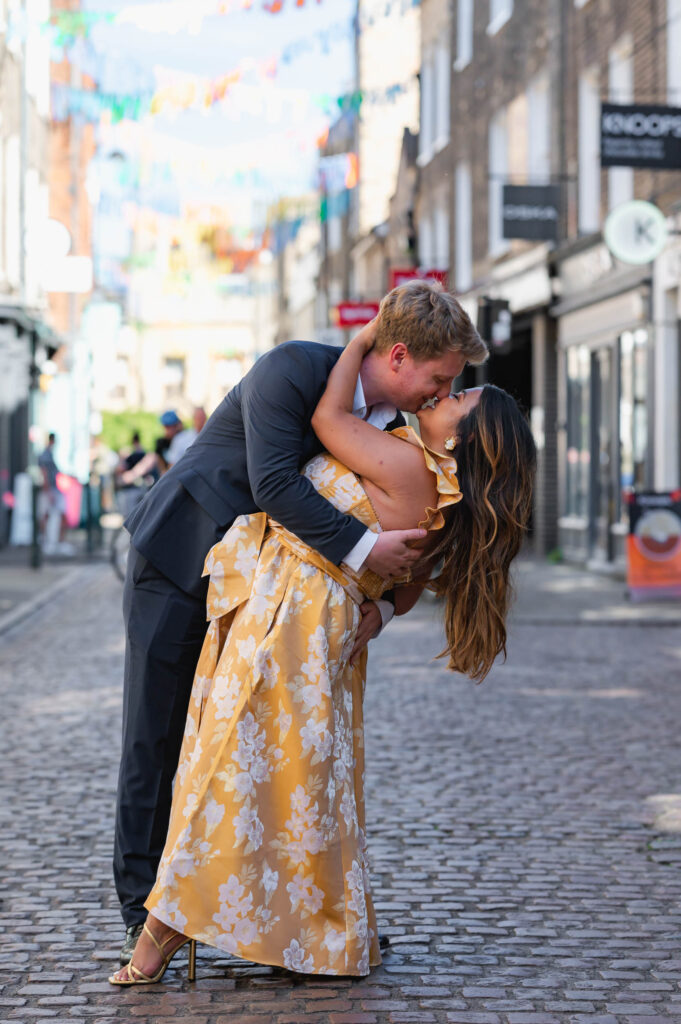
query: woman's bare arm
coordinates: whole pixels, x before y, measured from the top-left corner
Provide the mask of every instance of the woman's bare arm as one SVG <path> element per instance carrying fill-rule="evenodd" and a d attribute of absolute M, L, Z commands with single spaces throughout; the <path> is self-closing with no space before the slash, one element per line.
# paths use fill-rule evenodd
<path fill-rule="evenodd" d="M 328 451 L 346 465 L 350 470 L 389 494 L 401 493 L 405 486 L 405 480 L 409 480 L 412 491 L 422 478 L 425 489 L 430 480 L 420 449 L 354 416 L 352 410 L 355 389 L 363 358 L 373 346 L 372 325 L 368 325 L 348 345 L 333 368 L 326 387 L 312 418 L 312 426 L 319 439 Z"/>

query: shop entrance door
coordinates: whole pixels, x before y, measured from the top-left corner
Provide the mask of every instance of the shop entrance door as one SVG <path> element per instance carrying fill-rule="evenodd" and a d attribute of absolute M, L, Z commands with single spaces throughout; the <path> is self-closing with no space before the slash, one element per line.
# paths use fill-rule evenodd
<path fill-rule="evenodd" d="M 617 516 L 617 493 L 616 472 L 617 460 L 615 448 L 614 409 L 613 349 L 609 347 L 595 350 L 591 355 L 590 463 L 589 540 L 589 556 L 594 562 L 605 563 L 612 562 L 614 557 L 612 528 Z"/>

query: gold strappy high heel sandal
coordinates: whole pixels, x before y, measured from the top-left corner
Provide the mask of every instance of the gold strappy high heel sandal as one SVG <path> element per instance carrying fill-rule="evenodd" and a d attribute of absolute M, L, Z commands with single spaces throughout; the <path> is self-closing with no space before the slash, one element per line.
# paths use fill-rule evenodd
<path fill-rule="evenodd" d="M 162 979 L 170 963 L 178 951 L 184 946 L 189 944 L 188 970 L 188 980 L 194 983 L 196 971 L 196 940 L 186 938 L 176 946 L 170 955 L 164 954 L 164 947 L 175 938 L 177 934 L 171 934 L 160 944 L 145 922 L 143 931 L 149 936 L 162 958 L 162 962 L 156 974 L 151 977 L 135 966 L 131 960 L 122 970 L 127 972 L 127 976 L 119 979 L 112 975 L 108 980 L 112 985 L 123 986 L 154 984 Z"/>

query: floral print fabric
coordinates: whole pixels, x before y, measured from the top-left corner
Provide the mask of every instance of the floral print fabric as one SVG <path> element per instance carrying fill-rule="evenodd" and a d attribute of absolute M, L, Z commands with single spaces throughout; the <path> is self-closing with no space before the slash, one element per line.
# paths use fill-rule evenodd
<path fill-rule="evenodd" d="M 197 668 L 176 779 L 168 836 L 157 878 L 145 907 L 159 919 L 188 936 L 245 959 L 307 973 L 365 975 L 380 961 L 365 839 L 363 703 L 366 651 L 353 668 L 348 662 L 360 616 L 362 578 L 332 565 L 262 513 L 239 517 L 206 559 L 209 628 Z M 326 454 L 311 460 L 304 471 L 317 490 L 338 508 L 357 517 L 376 533 L 380 527 L 365 492 L 352 472 Z"/>
<path fill-rule="evenodd" d="M 362 712 L 366 656 L 353 668 L 347 663 L 360 617 L 357 600 L 349 595 L 353 579 L 260 514 L 240 517 L 207 557 L 209 627 L 196 674 L 175 785 L 169 832 L 157 879 L 146 905 L 156 917 L 187 935 L 246 959 L 309 973 L 364 975 L 380 960 L 370 886 L 365 834 L 363 721 Z M 379 529 L 366 494 L 354 476 L 328 456 L 318 456 L 304 470 L 317 489 L 337 506 Z"/>

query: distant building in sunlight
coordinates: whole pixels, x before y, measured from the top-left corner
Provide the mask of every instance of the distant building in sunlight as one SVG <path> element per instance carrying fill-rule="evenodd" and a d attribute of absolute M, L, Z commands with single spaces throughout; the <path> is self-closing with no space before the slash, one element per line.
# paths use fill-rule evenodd
<path fill-rule="evenodd" d="M 149 209 L 136 209 L 132 251 L 127 261 L 127 288 L 122 303 L 103 303 L 88 321 L 88 333 L 100 337 L 103 324 L 111 341 L 93 346 L 93 407 L 102 410 L 143 409 L 160 412 L 170 407 L 186 418 L 197 404 L 211 412 L 259 356 L 274 345 L 276 326 L 276 262 L 263 237 L 239 240 L 228 229 L 230 210 L 210 204 L 184 203 L 179 217 Z"/>
<path fill-rule="evenodd" d="M 319 197 L 315 191 L 305 195 L 282 200 L 267 214 L 270 225 L 269 242 L 276 264 L 277 325 L 275 339 L 277 344 L 290 340 L 318 340 L 317 323 L 319 303 L 318 278 L 320 255 L 321 227 L 319 212 Z"/>

